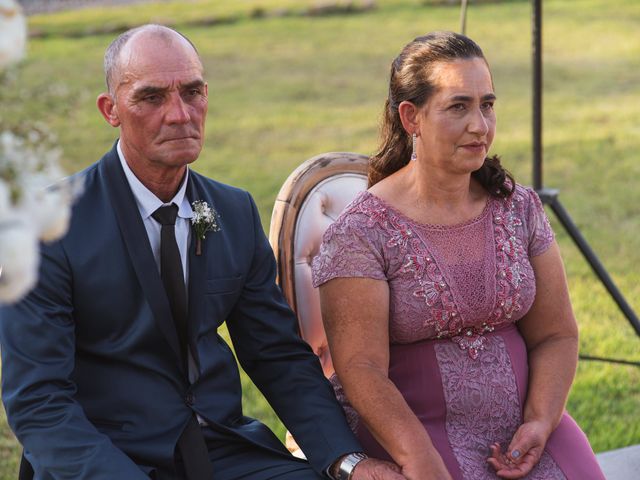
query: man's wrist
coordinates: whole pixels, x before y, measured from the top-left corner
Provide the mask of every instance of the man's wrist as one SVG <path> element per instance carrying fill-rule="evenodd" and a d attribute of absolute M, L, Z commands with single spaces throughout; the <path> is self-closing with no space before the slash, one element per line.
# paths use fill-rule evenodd
<path fill-rule="evenodd" d="M 333 480 L 350 480 L 357 465 L 362 461 L 368 458 L 367 455 L 362 452 L 353 452 L 338 458 L 328 469 L 328 476 Z"/>

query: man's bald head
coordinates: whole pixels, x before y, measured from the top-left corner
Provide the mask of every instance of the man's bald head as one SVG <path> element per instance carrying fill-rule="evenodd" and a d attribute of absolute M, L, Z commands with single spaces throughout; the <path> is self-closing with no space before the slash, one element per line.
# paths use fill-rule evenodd
<path fill-rule="evenodd" d="M 169 45 L 173 42 L 186 42 L 193 50 L 201 64 L 200 57 L 194 44 L 185 36 L 179 32 L 163 25 L 152 24 L 148 24 L 128 30 L 119 36 L 110 44 L 105 53 L 104 60 L 104 68 L 107 88 L 109 93 L 115 97 L 115 94 L 121 72 L 121 68 L 122 54 L 132 39 L 142 36 L 152 36 Z"/>

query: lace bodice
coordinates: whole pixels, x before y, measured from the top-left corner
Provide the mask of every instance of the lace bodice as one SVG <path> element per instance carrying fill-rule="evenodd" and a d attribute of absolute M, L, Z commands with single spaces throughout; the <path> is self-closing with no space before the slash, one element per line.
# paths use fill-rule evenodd
<path fill-rule="evenodd" d="M 363 277 L 388 281 L 390 293 L 390 343 L 409 343 L 432 338 L 450 338 L 473 358 L 483 349 L 485 332 L 520 319 L 531 307 L 535 294 L 535 280 L 529 259 L 544 252 L 553 241 L 554 236 L 539 198 L 532 189 L 517 185 L 514 194 L 508 199 L 489 198 L 483 211 L 478 217 L 461 224 L 449 226 L 419 224 L 368 192 L 360 193 L 325 233 L 319 253 L 312 263 L 314 287 L 337 277 Z"/>

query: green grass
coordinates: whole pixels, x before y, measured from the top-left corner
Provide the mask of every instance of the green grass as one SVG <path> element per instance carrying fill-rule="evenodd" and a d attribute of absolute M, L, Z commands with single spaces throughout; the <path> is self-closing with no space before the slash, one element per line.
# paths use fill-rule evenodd
<path fill-rule="evenodd" d="M 44 37 L 31 39 L 27 59 L 18 71 L 8 76 L 0 94 L 0 125 L 40 122 L 57 134 L 68 172 L 88 166 L 110 147 L 117 133 L 100 118 L 93 101 L 103 88 L 101 57 L 113 34 L 81 36 L 111 22 L 129 25 L 168 19 L 193 40 L 202 54 L 210 89 L 210 109 L 206 147 L 194 168 L 212 177 L 250 190 L 256 198 L 266 230 L 277 191 L 289 173 L 305 159 L 325 151 L 372 152 L 376 146 L 378 121 L 386 92 L 389 63 L 407 41 L 432 29 L 458 29 L 459 9 L 455 6 L 434 6 L 418 0 L 378 0 L 376 9 L 358 14 L 315 17 L 300 15 L 314 2 L 289 0 L 241 1 L 194 0 L 102 9 L 91 9 L 32 17 L 29 26 Z M 634 0 L 544 1 L 545 106 L 544 117 L 545 184 L 560 189 L 563 203 L 634 309 L 640 313 L 640 187 L 638 86 L 640 82 L 640 3 Z M 525 1 L 471 3 L 466 32 L 482 45 L 491 64 L 498 96 L 498 133 L 493 149 L 522 183 L 530 183 L 531 132 L 530 5 Z M 567 408 L 586 431 L 596 452 L 640 442 L 640 368 L 581 362 Z M 553 220 L 566 264 L 572 299 L 581 330 L 582 353 L 640 360 L 639 340 L 562 228 Z M 266 421 L 281 437 L 285 431 L 248 379 L 244 378 L 246 411 Z M 18 449 L 9 429 L 0 427 L 0 479 L 14 478 Z M 192 22 L 224 16 L 234 21 L 206 26 Z M 257 6 L 267 12 L 263 18 L 254 18 Z M 296 14 L 277 16 L 284 8 Z"/>

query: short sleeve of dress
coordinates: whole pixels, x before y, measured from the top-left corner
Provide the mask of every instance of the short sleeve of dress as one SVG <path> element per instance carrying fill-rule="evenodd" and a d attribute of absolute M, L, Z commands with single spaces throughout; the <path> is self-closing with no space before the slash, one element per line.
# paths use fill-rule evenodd
<path fill-rule="evenodd" d="M 525 220 L 528 233 L 528 249 L 529 257 L 537 256 L 545 252 L 553 242 L 555 237 L 542 203 L 537 193 L 532 188 L 523 188 L 525 199 Z"/>
<path fill-rule="evenodd" d="M 386 280 L 384 255 L 381 246 L 380 231 L 374 227 L 368 226 L 368 218 L 364 214 L 347 209 L 326 231 L 318 255 L 313 259 L 312 266 L 313 287 L 316 287 L 334 278 L 359 277 Z"/>

